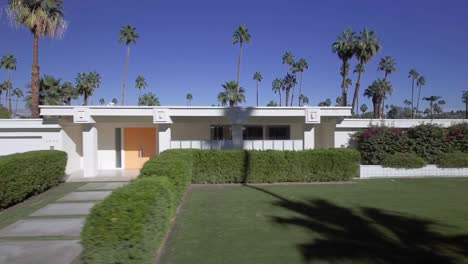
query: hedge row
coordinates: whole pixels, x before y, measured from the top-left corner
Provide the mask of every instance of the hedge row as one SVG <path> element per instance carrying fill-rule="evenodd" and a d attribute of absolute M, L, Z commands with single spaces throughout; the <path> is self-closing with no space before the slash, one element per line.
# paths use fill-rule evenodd
<path fill-rule="evenodd" d="M 191 150 L 172 150 L 163 152 L 160 156 L 145 163 L 140 176 L 130 184 L 115 191 L 102 202 L 94 207 L 88 217 L 82 233 L 83 259 L 84 263 L 140 263 L 154 263 L 157 252 L 167 232 L 185 191 L 190 183 L 278 182 L 287 181 L 318 181 L 347 180 L 357 175 L 359 164 L 359 153 L 349 149 L 331 149 L 297 152 L 261 151 L 243 151 L 239 150 L 223 151 Z"/>
<path fill-rule="evenodd" d="M 34 151 L 9 155 L 0 157 L 0 210 L 20 202 L 33 195 L 41 193 L 50 188 L 57 185 L 63 181 L 67 160 L 67 156 L 65 152 L 53 150 L 45 150 L 43 151 Z"/>
<path fill-rule="evenodd" d="M 468 153 L 468 123 L 462 123 L 446 128 L 431 124 L 424 124 L 404 130 L 403 129 L 388 127 L 371 127 L 355 134 L 352 139 L 356 143 L 361 154 L 361 159 L 363 164 L 380 165 L 386 157 L 395 153 L 406 153 L 411 152 L 422 158 L 425 162 L 434 164 L 443 153 L 461 152 Z"/>
<path fill-rule="evenodd" d="M 395 153 L 391 155 L 389 155 L 384 159 L 382 163 L 383 167 L 396 168 L 403 168 L 407 169 L 414 168 L 421 168 L 425 166 L 426 162 L 420 157 L 413 153 Z"/>

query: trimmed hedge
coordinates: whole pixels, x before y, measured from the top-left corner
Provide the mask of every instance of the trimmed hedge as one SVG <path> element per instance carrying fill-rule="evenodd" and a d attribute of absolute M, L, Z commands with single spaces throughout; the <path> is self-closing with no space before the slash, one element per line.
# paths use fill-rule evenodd
<path fill-rule="evenodd" d="M 468 167 L 468 153 L 458 152 L 454 152 L 450 153 L 447 153 L 440 155 L 436 163 L 438 167 L 443 168 L 464 168 Z"/>
<path fill-rule="evenodd" d="M 290 151 L 249 151 L 247 182 L 254 183 L 271 182 L 304 182 L 327 181 L 342 181 L 349 180 L 357 176 L 359 168 L 360 159 L 360 155 L 357 151 L 349 149 L 320 149 L 322 150 Z"/>
<path fill-rule="evenodd" d="M 63 181 L 67 160 L 67 153 L 55 150 L 46 150 L 42 151 L 34 151 L 9 155 L 0 157 L 0 210 L 20 202 L 33 195 L 41 193 L 50 188 L 57 185 Z"/>
<path fill-rule="evenodd" d="M 115 191 L 106 199 L 94 207 L 88 217 L 81 236 L 83 248 L 82 256 L 84 263 L 154 263 L 157 251 L 169 228 L 171 219 L 174 213 L 174 198 L 171 192 L 172 188 L 168 178 L 164 177 L 143 178 L 135 180 L 130 184 Z"/>
<path fill-rule="evenodd" d="M 0 105 L 0 119 L 9 119 L 11 118 L 11 114 L 8 110 L 8 109 Z"/>
<path fill-rule="evenodd" d="M 223 151 L 215 150 L 207 150 L 203 151 L 195 151 L 193 154 L 193 168 L 192 183 L 240 183 L 245 182 L 245 178 L 247 162 L 247 152 L 242 150 L 227 150 Z"/>
<path fill-rule="evenodd" d="M 392 155 L 390 155 L 385 158 L 382 163 L 383 167 L 396 168 L 403 168 L 407 169 L 416 168 L 421 168 L 425 166 L 426 162 L 422 158 L 418 156 L 414 153 L 395 153 Z"/>

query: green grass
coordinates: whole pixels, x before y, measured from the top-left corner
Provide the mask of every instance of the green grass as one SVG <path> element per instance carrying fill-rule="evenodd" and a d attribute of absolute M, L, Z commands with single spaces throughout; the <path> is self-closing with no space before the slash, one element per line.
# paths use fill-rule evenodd
<path fill-rule="evenodd" d="M 0 229 L 1 229 L 27 216 L 50 203 L 54 202 L 58 199 L 84 185 L 86 183 L 63 183 L 46 191 L 38 195 L 33 196 L 22 202 L 6 209 L 0 212 Z"/>
<path fill-rule="evenodd" d="M 353 184 L 341 184 L 269 186 L 214 186 L 192 187 L 186 198 L 160 260 L 162 264 L 217 263 L 229 264 L 240 263 L 387 263 L 468 263 L 468 178 L 441 179 L 428 177 L 427 179 L 371 180 L 359 181 Z"/>

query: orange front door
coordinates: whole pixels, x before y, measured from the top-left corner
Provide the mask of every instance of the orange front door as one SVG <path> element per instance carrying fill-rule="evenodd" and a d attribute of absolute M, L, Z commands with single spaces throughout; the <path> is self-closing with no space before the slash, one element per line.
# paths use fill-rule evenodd
<path fill-rule="evenodd" d="M 156 128 L 124 128 L 124 139 L 125 161 L 125 169 L 141 169 L 144 163 L 156 155 L 157 142 L 156 135 Z"/>

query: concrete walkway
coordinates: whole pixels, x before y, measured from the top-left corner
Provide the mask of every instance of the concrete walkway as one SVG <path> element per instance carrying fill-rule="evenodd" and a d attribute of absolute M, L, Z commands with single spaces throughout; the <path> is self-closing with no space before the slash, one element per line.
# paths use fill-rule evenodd
<path fill-rule="evenodd" d="M 81 246 L 79 242 L 81 230 L 84 224 L 86 215 L 88 215 L 91 209 L 95 204 L 111 194 L 112 190 L 123 186 L 129 182 L 92 182 L 86 184 L 74 191 L 40 209 L 10 225 L 0 230 L 0 264 L 8 264 L 12 263 L 19 264 L 44 263 L 51 264 L 68 264 L 74 262 L 79 257 L 81 250 Z"/>

